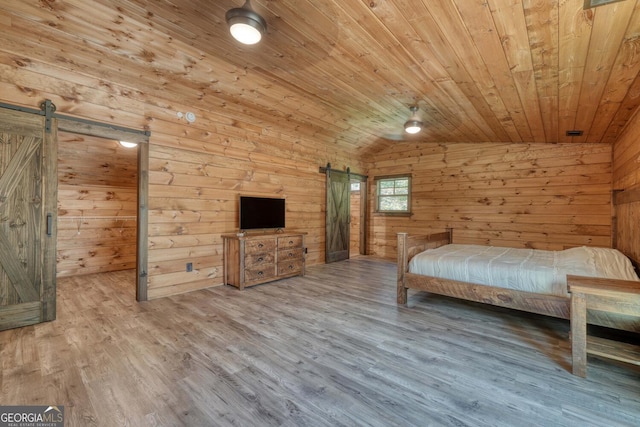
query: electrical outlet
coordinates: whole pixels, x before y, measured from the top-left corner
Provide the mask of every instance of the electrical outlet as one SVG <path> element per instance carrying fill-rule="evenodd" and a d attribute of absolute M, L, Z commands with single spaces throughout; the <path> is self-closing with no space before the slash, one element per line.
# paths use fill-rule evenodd
<path fill-rule="evenodd" d="M 192 272 L 193 270 L 193 266 L 191 262 L 187 263 L 186 264 L 186 272 Z"/>

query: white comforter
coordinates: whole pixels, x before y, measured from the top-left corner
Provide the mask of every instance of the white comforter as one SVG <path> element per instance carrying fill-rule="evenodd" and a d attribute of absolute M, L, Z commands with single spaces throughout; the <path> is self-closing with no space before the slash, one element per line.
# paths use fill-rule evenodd
<path fill-rule="evenodd" d="M 579 247 L 558 251 L 537 250 L 471 245 L 450 244 L 425 251 L 413 257 L 409 264 L 409 272 L 424 275 L 483 285 L 488 285 L 524 291 L 567 296 L 566 274 L 640 281 L 628 258 L 615 249 L 587 247 Z"/>

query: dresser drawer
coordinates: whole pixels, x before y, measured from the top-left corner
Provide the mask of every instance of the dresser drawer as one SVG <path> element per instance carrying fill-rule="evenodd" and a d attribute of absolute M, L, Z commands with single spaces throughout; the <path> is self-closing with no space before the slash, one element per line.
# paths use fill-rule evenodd
<path fill-rule="evenodd" d="M 291 248 L 289 249 L 280 249 L 278 252 L 278 262 L 286 262 L 292 260 L 301 260 L 303 255 L 303 248 Z"/>
<path fill-rule="evenodd" d="M 278 262 L 278 276 L 281 276 L 293 274 L 300 274 L 302 271 L 302 259 L 297 259 L 299 260 L 295 260 Z"/>
<path fill-rule="evenodd" d="M 274 264 L 266 264 L 262 266 L 254 268 L 245 268 L 245 281 L 249 282 L 267 279 L 272 278 L 276 276 L 276 269 Z"/>
<path fill-rule="evenodd" d="M 302 236 L 284 236 L 282 237 L 278 237 L 278 249 L 293 248 L 302 248 Z"/>
<path fill-rule="evenodd" d="M 273 251 L 269 253 L 247 254 L 245 257 L 245 268 L 250 269 L 261 268 L 266 265 L 269 264 L 273 265 L 275 261 L 275 257 Z"/>
<path fill-rule="evenodd" d="M 266 239 L 247 240 L 245 243 L 245 254 L 252 254 L 266 252 L 274 251 L 276 247 L 276 239 L 272 238 L 264 238 Z"/>

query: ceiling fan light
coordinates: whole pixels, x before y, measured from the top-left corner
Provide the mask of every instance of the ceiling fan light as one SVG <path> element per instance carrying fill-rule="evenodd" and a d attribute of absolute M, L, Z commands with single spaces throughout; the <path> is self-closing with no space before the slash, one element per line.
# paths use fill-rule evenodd
<path fill-rule="evenodd" d="M 404 127 L 405 131 L 406 132 L 410 134 L 415 134 L 421 131 L 423 124 L 421 121 L 417 120 L 409 120 L 405 123 Z"/>
<path fill-rule="evenodd" d="M 409 134 L 415 134 L 421 131 L 423 124 L 419 117 L 418 112 L 419 107 L 416 105 L 410 106 L 410 111 L 412 112 L 412 116 L 405 122 L 404 127 L 405 132 Z"/>
<path fill-rule="evenodd" d="M 250 1 L 247 0 L 241 8 L 234 8 L 227 11 L 225 17 L 230 29 L 231 34 L 238 42 L 248 45 L 252 45 L 257 43 L 261 40 L 262 36 L 266 31 L 267 27 L 266 21 L 257 13 L 251 9 Z"/>

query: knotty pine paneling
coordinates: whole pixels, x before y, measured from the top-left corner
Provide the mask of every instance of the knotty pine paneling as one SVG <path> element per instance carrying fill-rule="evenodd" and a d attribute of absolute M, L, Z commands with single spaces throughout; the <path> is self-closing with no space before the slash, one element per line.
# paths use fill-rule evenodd
<path fill-rule="evenodd" d="M 161 143 L 150 146 L 149 253 L 149 291 L 155 297 L 222 283 L 222 242 L 219 234 L 238 230 L 238 195 L 243 194 L 286 198 L 286 229 L 307 232 L 306 243 L 308 248 L 307 264 L 324 263 L 325 177 L 317 168 L 326 163 L 314 158 L 315 152 L 306 153 L 301 149 L 280 140 L 270 140 L 258 135 L 248 135 L 256 140 L 231 139 L 217 143 L 203 144 L 197 141 L 186 141 L 190 150 L 168 146 L 169 135 L 151 134 Z M 194 262 L 194 273 L 185 273 L 185 262 Z"/>
<path fill-rule="evenodd" d="M 622 133 L 620 137 L 613 146 L 613 188 L 617 190 L 623 190 L 632 189 L 640 187 L 640 115 L 636 113 Z"/>
<path fill-rule="evenodd" d="M 335 169 L 365 171 L 356 153 L 360 143 L 352 138 L 335 137 L 350 126 L 304 99 L 287 87 L 272 89 L 273 81 L 250 70 L 208 54 L 167 34 L 165 29 L 146 21 L 124 16 L 128 3 L 118 10 L 107 5 L 74 1 L 64 5 L 14 1 L 9 9 L 0 6 L 0 101 L 37 109 L 43 99 L 51 99 L 60 113 L 150 132 L 148 297 L 152 299 L 222 284 L 222 245 L 219 235 L 238 229 L 237 199 L 239 194 L 285 197 L 287 205 L 286 228 L 307 233 L 307 265 L 324 262 L 325 178 L 317 169 L 330 162 Z M 66 192 L 60 208 L 75 214 L 91 208 L 113 214 L 115 210 L 102 205 L 107 189 L 99 190 L 90 205 L 78 205 L 77 194 L 65 187 L 73 179 L 72 170 L 92 171 L 78 151 L 61 162 L 61 193 Z M 62 214 L 59 229 L 61 251 L 68 251 L 69 257 L 81 257 L 65 245 L 87 229 L 86 221 L 66 220 Z M 110 225 L 104 222 L 91 233 L 113 242 L 121 235 L 134 237 L 127 224 Z M 99 251 L 92 256 L 91 266 L 84 260 L 83 270 L 94 268 L 93 261 L 117 257 L 133 267 L 134 253 Z M 60 274 L 76 273 L 80 264 L 62 258 L 59 264 Z M 193 111 L 197 118 L 193 124 L 179 118 L 177 112 Z M 105 176 L 97 175 L 94 185 L 107 185 Z M 132 176 L 135 169 L 125 168 L 121 178 Z M 186 262 L 193 262 L 194 271 L 186 273 Z M 180 26 L 165 22 L 176 31 L 185 31 Z M 104 152 L 94 156 L 104 161 Z"/>
<path fill-rule="evenodd" d="M 640 198 L 638 194 L 640 190 L 640 116 L 636 113 L 623 132 L 613 147 L 613 188 L 627 194 L 631 193 L 636 196 L 623 198 L 625 202 L 615 205 L 616 226 L 615 235 L 616 248 L 634 260 L 636 264 L 640 264 Z"/>
<path fill-rule="evenodd" d="M 373 159 L 368 173 L 369 177 L 410 173 L 412 177 L 412 214 L 411 218 L 372 215 L 370 227 L 372 231 L 369 250 L 376 255 L 392 258 L 396 256 L 396 233 L 401 232 L 419 233 L 454 228 L 454 242 L 514 247 L 529 247 L 543 249 L 561 249 L 565 247 L 581 245 L 611 246 L 611 146 L 604 144 L 434 144 L 400 143 L 392 148 L 379 153 Z M 375 187 L 370 192 L 371 206 L 375 204 Z"/>
<path fill-rule="evenodd" d="M 58 216 L 57 259 L 57 277 L 63 277 L 136 268 L 137 172 L 137 150 L 124 148 L 117 141 L 63 132 L 58 133 Z"/>

